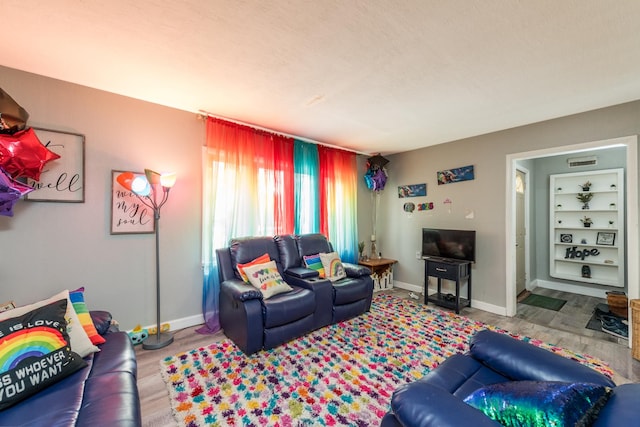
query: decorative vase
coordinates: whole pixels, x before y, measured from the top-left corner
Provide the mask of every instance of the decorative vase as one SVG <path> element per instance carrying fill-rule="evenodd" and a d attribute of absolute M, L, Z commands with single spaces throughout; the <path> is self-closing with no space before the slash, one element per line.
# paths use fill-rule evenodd
<path fill-rule="evenodd" d="M 587 210 L 590 209 L 589 204 L 588 202 L 585 202 L 582 207 L 583 210 Z"/>

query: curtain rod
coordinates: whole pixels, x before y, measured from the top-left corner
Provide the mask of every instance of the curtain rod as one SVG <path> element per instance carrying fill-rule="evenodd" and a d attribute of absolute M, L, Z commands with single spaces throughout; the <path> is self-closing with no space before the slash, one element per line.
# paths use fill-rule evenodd
<path fill-rule="evenodd" d="M 372 154 L 351 149 L 346 148 L 331 144 L 321 142 L 308 138 L 277 131 L 267 128 L 253 124 L 210 113 L 206 111 L 202 110 L 198 110 L 197 114 L 200 116 L 209 117 L 215 118 L 231 122 L 237 124 L 251 127 L 260 130 L 272 133 L 278 134 L 295 139 L 301 140 L 307 142 L 314 144 L 351 152 L 358 154 L 369 156 L 372 156 Z"/>

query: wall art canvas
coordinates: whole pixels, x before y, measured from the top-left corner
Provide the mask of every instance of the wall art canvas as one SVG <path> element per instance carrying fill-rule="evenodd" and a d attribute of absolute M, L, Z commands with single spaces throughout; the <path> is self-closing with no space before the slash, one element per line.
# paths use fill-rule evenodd
<path fill-rule="evenodd" d="M 35 190 L 24 196 L 25 200 L 31 201 L 54 202 L 69 202 L 84 203 L 84 152 L 85 136 L 80 134 L 32 127 L 41 143 L 51 151 L 59 155 L 61 157 L 47 163 L 41 173 L 39 182 L 28 178 L 27 184 Z"/>
<path fill-rule="evenodd" d="M 426 182 L 422 184 L 414 184 L 410 185 L 398 186 L 398 194 L 399 198 L 417 197 L 422 196 L 427 196 L 426 186 Z"/>
<path fill-rule="evenodd" d="M 117 176 L 125 171 L 112 170 L 111 173 L 111 234 L 135 234 L 154 233 L 154 215 L 153 210 L 142 203 L 134 193 L 124 188 L 121 184 L 117 182 Z M 144 173 L 134 173 L 136 176 L 140 175 L 144 176 Z"/>
<path fill-rule="evenodd" d="M 437 172 L 437 177 L 438 185 L 447 184 L 457 182 L 465 181 L 474 179 L 474 165 L 470 165 L 466 166 Z"/>

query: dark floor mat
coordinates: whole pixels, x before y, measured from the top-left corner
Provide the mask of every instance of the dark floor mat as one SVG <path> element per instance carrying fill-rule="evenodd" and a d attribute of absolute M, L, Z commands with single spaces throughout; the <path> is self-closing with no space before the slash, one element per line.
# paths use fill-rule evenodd
<path fill-rule="evenodd" d="M 524 304 L 543 308 L 551 310 L 558 311 L 564 306 L 567 301 L 565 300 L 536 294 L 532 293 L 524 299 L 521 303 Z"/>

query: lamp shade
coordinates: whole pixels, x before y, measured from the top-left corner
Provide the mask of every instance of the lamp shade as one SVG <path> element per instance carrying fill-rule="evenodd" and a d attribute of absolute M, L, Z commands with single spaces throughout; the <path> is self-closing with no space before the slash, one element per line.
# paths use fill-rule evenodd
<path fill-rule="evenodd" d="M 166 188 L 170 188 L 174 186 L 175 183 L 177 178 L 177 174 L 175 172 L 172 172 L 168 173 L 162 173 L 160 177 L 160 182 L 162 186 Z"/>
<path fill-rule="evenodd" d="M 151 188 L 149 183 L 146 177 L 141 174 L 133 179 L 131 186 L 131 190 L 138 195 L 143 196 L 147 196 L 150 194 Z"/>

